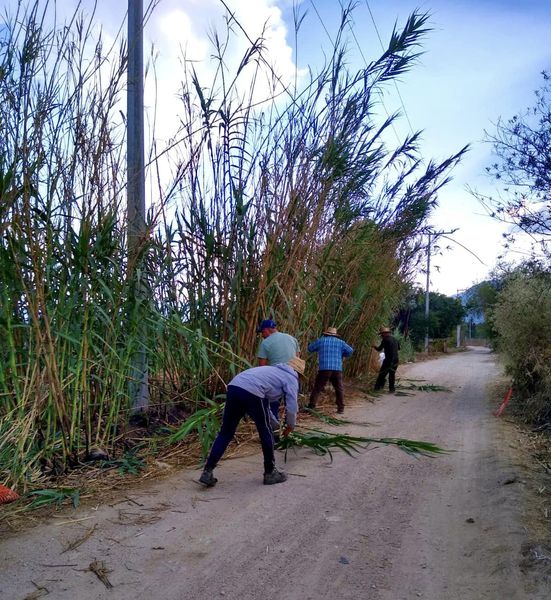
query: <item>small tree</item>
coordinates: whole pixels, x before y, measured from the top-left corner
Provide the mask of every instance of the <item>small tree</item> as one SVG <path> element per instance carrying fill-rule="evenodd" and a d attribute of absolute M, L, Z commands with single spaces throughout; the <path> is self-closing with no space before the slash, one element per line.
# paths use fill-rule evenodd
<path fill-rule="evenodd" d="M 475 285 L 467 291 L 467 300 L 465 305 L 466 315 L 466 319 L 472 319 L 478 324 L 476 328 L 479 336 L 487 338 L 491 341 L 496 339 L 497 333 L 493 327 L 491 318 L 492 310 L 496 303 L 499 290 L 503 284 L 498 278 L 486 281 Z"/>
<path fill-rule="evenodd" d="M 535 104 L 524 112 L 514 116 L 508 120 L 498 119 L 495 134 L 487 134 L 487 140 L 492 143 L 496 161 L 485 170 L 504 186 L 504 194 L 490 197 L 475 193 L 492 217 L 515 226 L 516 229 L 531 236 L 539 246 L 541 254 L 550 257 L 551 227 L 551 90 L 550 75 L 543 71 L 544 85 L 535 92 L 536 98 Z M 514 240 L 514 232 L 506 236 L 508 244 Z"/>
<path fill-rule="evenodd" d="M 417 347 L 421 345 L 423 341 L 427 324 L 428 326 L 429 337 L 440 339 L 449 337 L 456 326 L 461 323 L 465 310 L 459 299 L 450 297 L 443 294 L 433 292 L 429 292 L 430 309 L 429 313 L 428 322 L 425 316 L 425 294 L 422 290 L 417 290 L 414 300 L 414 304 L 409 315 L 409 328 L 410 336 Z"/>

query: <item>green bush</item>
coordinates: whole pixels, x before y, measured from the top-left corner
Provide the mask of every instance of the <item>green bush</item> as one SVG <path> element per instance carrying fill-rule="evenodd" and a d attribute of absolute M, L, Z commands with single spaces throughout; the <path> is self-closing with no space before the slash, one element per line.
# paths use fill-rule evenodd
<path fill-rule="evenodd" d="M 543 270 L 519 270 L 510 277 L 500 293 L 492 315 L 493 323 L 499 336 L 498 347 L 504 358 L 507 370 L 514 379 L 514 387 L 522 399 L 519 406 L 524 416 L 531 421 L 539 422 L 549 420 L 551 413 L 551 274 Z"/>
<path fill-rule="evenodd" d="M 395 332 L 394 336 L 398 341 L 400 345 L 399 357 L 401 363 L 409 362 L 413 362 L 415 359 L 415 349 L 411 338 L 405 338 L 402 333 Z"/>

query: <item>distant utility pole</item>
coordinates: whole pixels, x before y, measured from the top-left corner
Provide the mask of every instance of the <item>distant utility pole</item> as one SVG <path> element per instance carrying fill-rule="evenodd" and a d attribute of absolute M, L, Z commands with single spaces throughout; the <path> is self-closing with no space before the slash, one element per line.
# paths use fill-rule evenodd
<path fill-rule="evenodd" d="M 438 237 L 438 236 L 451 234 L 458 230 L 451 231 L 428 232 L 427 259 L 426 286 L 425 309 L 425 317 L 426 325 L 425 329 L 424 352 L 428 354 L 429 340 L 429 320 L 430 300 L 429 296 L 430 288 L 430 270 L 431 248 L 431 236 Z"/>
<path fill-rule="evenodd" d="M 458 349 L 461 345 L 461 340 L 462 326 L 460 323 L 459 325 L 457 325 L 456 342 L 456 346 Z M 462 289 L 457 289 L 457 298 L 460 298 L 462 293 L 466 291 L 466 288 Z M 463 302 L 461 300 L 462 304 L 463 306 Z"/>
<path fill-rule="evenodd" d="M 127 78 L 127 181 L 128 261 L 129 277 L 134 285 L 136 306 L 141 306 L 146 300 L 145 288 L 141 271 L 138 264 L 139 246 L 144 243 L 145 229 L 145 186 L 144 163 L 144 92 L 143 69 L 143 0 L 128 0 L 128 55 Z M 149 405 L 148 370 L 144 336 L 137 332 L 140 347 L 132 359 L 130 390 L 133 412 L 143 411 Z"/>

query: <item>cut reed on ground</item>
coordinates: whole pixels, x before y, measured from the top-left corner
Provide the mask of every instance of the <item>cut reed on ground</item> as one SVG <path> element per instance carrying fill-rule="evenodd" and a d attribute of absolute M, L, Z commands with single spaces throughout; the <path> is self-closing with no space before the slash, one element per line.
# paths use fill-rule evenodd
<path fill-rule="evenodd" d="M 296 430 L 278 442 L 277 448 L 285 451 L 285 462 L 287 458 L 287 453 L 290 449 L 303 448 L 311 449 L 315 454 L 328 456 L 333 461 L 333 451 L 340 450 L 351 456 L 373 444 L 384 445 L 393 445 L 413 456 L 434 456 L 448 452 L 450 452 L 430 442 L 398 438 L 377 438 L 362 436 L 353 436 L 346 434 L 335 434 L 313 429 L 309 429 L 304 432 Z"/>

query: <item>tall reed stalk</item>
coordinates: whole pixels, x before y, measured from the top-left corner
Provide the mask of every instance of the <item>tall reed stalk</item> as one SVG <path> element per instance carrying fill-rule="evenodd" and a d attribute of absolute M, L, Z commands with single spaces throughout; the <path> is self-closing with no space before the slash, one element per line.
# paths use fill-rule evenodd
<path fill-rule="evenodd" d="M 348 370 L 355 375 L 364 370 L 373 333 L 391 314 L 419 257 L 416 242 L 437 199 L 437 193 L 464 150 L 442 162 L 423 166 L 414 134 L 396 148 L 388 148 L 385 137 L 396 116 L 379 121 L 377 114 L 380 89 L 411 67 L 426 29 L 427 15 L 413 14 L 400 31 L 395 31 L 383 56 L 356 72 L 347 65 L 345 47 L 351 9 L 345 6 L 335 44 L 325 64 L 302 85 L 286 86 L 269 66 L 262 37 L 252 41 L 235 72 L 229 72 L 224 59 L 239 28 L 229 15 L 226 41 L 213 37 L 213 59 L 219 65 L 212 80 L 205 84 L 191 62 L 182 60 L 180 129 L 174 132 L 172 149 L 152 158 L 152 172 L 165 172 L 173 165 L 172 180 L 158 179 L 158 199 L 152 206 L 141 246 L 142 278 L 150 299 L 137 302 L 127 275 L 125 224 L 125 123 L 120 111 L 125 82 L 126 50 L 124 40 L 107 49 L 101 36 L 92 35 L 94 17 L 76 13 L 67 23 L 48 25 L 55 2 L 38 0 L 8 20 L 0 48 L 0 338 L 0 479 L 28 485 L 49 469 L 62 470 L 79 461 L 95 444 L 114 451 L 127 423 L 131 356 L 142 343 L 147 350 L 153 411 L 161 415 L 176 403 L 190 413 L 205 408 L 231 375 L 254 361 L 257 321 L 264 316 L 274 316 L 282 329 L 297 335 L 303 347 L 327 325 L 336 325 L 356 350 Z M 268 76 L 270 93 L 257 100 Z"/>

